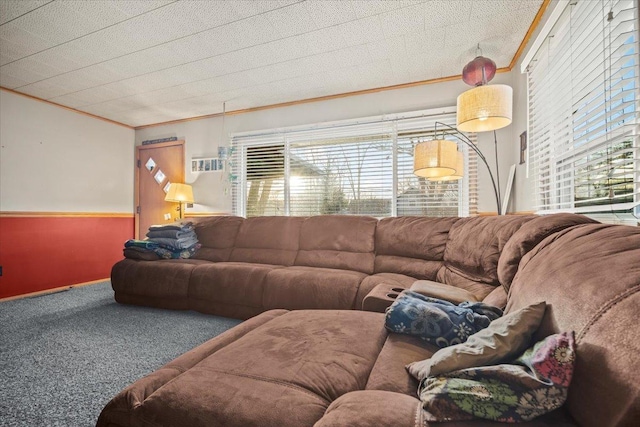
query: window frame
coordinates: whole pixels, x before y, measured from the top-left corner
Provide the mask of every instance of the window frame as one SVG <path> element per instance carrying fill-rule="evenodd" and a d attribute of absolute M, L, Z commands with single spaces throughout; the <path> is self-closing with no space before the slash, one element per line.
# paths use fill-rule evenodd
<path fill-rule="evenodd" d="M 285 159 L 283 195 L 284 199 L 282 216 L 291 216 L 291 146 L 300 140 L 300 135 L 306 132 L 329 132 L 352 128 L 359 131 L 377 127 L 390 135 L 391 149 L 391 168 L 392 172 L 390 212 L 382 216 L 398 216 L 399 177 L 398 150 L 398 127 L 421 120 L 431 123 L 439 121 L 455 125 L 455 116 L 456 108 L 451 107 L 432 109 L 406 113 L 337 121 L 259 131 L 235 133 L 231 135 L 231 163 L 232 171 L 227 175 L 231 185 L 233 211 L 234 215 L 247 217 L 248 182 L 247 177 L 247 150 L 251 147 L 264 147 L 282 144 Z M 465 171 L 464 178 L 458 182 L 457 211 L 459 216 L 469 216 L 477 213 L 477 155 L 464 144 L 459 142 L 459 148 L 465 155 Z M 476 143 L 476 134 L 465 134 Z M 438 133 L 444 129 L 442 127 L 437 129 Z M 425 131 L 430 131 L 425 127 Z"/>

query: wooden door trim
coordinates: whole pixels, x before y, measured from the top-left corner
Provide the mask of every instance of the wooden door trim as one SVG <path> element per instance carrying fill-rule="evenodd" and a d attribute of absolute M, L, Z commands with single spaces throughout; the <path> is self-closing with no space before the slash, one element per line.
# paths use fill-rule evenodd
<path fill-rule="evenodd" d="M 181 162 L 182 166 L 181 171 L 181 181 L 184 182 L 185 176 L 185 149 L 184 151 L 185 140 L 177 140 L 166 142 L 153 144 L 141 145 L 136 146 L 136 154 L 134 162 L 135 175 L 134 184 L 134 235 L 136 239 L 140 239 L 139 228 L 139 222 L 140 220 L 138 210 L 140 200 L 139 189 L 139 181 L 140 171 L 143 166 L 138 167 L 138 163 L 140 160 L 140 151 L 147 149 L 161 148 L 173 146 L 181 146 Z"/>

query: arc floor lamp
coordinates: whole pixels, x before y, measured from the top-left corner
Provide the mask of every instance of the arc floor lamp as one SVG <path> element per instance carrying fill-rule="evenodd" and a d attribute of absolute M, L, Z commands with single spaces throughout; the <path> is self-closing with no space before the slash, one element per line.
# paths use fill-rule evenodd
<path fill-rule="evenodd" d="M 417 144 L 414 150 L 414 174 L 435 181 L 443 181 L 461 179 L 464 173 L 464 156 L 459 150 L 456 142 L 444 139 L 445 135 L 453 136 L 475 152 L 487 168 L 495 194 L 498 215 L 502 214 L 500 197 L 496 130 L 508 126 L 512 121 L 512 88 L 502 84 L 488 85 L 487 83 L 495 76 L 496 68 L 495 62 L 479 55 L 464 67 L 462 75 L 464 82 L 475 87 L 460 94 L 457 99 L 456 128 L 441 122 L 436 122 L 436 132 L 438 125 L 448 128 L 443 133 L 443 138 L 421 142 Z M 496 152 L 496 180 L 485 156 L 479 149 L 463 132 L 485 132 L 494 130 L 494 145 Z"/>

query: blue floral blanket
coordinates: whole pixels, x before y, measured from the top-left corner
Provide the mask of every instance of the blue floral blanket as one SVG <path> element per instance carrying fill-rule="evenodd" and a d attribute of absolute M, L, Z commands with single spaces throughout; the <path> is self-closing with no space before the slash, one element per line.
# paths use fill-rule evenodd
<path fill-rule="evenodd" d="M 499 308 L 478 302 L 466 302 L 456 305 L 450 302 L 425 296 L 411 291 L 404 291 L 386 312 L 385 327 L 392 332 L 406 334 L 418 337 L 441 348 L 460 343 L 466 341 L 469 336 L 488 326 L 490 322 L 502 316 L 502 312 Z"/>

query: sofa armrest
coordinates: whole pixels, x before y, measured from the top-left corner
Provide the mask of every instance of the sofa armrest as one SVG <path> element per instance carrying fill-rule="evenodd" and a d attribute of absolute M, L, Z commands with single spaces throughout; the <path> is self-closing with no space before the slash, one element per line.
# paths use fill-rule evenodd
<path fill-rule="evenodd" d="M 366 427 L 374 426 L 381 427 L 419 427 L 423 426 L 422 404 L 417 398 L 403 394 L 394 392 L 373 390 L 364 390 L 347 393 L 334 401 L 327 409 L 324 416 L 313 427 L 333 427 L 337 426 Z"/>
<path fill-rule="evenodd" d="M 401 292 L 405 290 L 403 287 L 389 283 L 381 283 L 375 287 L 372 291 L 367 294 L 363 301 L 362 306 L 362 311 L 368 311 L 384 313 L 389 306 L 394 302 Z"/>
<path fill-rule="evenodd" d="M 448 301 L 457 304 L 467 301 L 478 302 L 478 298 L 473 294 L 463 289 L 442 283 L 426 280 L 418 280 L 411 286 L 410 290 L 428 297 L 436 298 Z"/>

